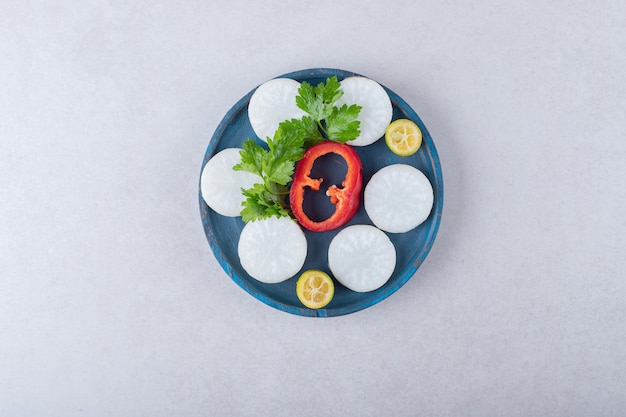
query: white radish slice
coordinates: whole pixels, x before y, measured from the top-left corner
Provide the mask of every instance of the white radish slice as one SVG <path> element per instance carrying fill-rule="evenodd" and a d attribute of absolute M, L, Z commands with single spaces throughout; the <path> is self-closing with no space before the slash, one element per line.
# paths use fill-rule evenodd
<path fill-rule="evenodd" d="M 246 223 L 240 235 L 238 246 L 238 252 L 241 264 L 245 271 L 254 278 L 265 283 L 278 283 L 286 280 L 297 274 L 304 264 L 307 253 L 307 242 L 303 231 L 296 222 L 287 217 L 272 217 Z"/>
<path fill-rule="evenodd" d="M 360 135 L 355 139 L 347 143 L 354 146 L 366 146 L 372 144 L 382 137 L 391 121 L 393 113 L 392 103 L 387 93 L 382 86 L 375 81 L 365 77 L 359 76 L 345 78 L 340 83 L 343 93 L 342 97 L 336 102 L 337 107 L 345 104 L 349 105 L 356 104 L 362 107 L 358 117 L 360 124 Z"/>
<path fill-rule="evenodd" d="M 242 209 L 242 204 L 245 199 L 241 190 L 251 188 L 255 183 L 263 181 L 258 176 L 252 173 L 244 171 L 233 171 L 233 166 L 241 162 L 240 148 L 227 148 L 217 153 L 208 161 L 203 169 L 201 176 L 201 194 L 207 205 L 218 213 L 225 216 L 232 217 L 239 216 Z"/>
<path fill-rule="evenodd" d="M 303 117 L 306 113 L 297 106 L 296 99 L 300 85 L 298 81 L 287 78 L 277 78 L 268 81 L 260 85 L 251 96 L 248 107 L 248 116 L 252 127 L 257 136 L 262 140 L 266 141 L 268 137 L 273 138 L 276 131 L 280 123 L 286 120 L 295 118 L 299 119 Z"/>
<path fill-rule="evenodd" d="M 387 282 L 393 273 L 396 262 L 396 253 L 394 245 L 384 232 L 371 225 L 354 225 L 345 228 L 334 237 L 329 246 L 328 255 L 329 267 L 335 278 L 346 287 L 357 292 L 368 292 L 379 288 Z"/>
<path fill-rule="evenodd" d="M 393 164 L 385 167 L 376 172 L 366 185 L 364 193 L 364 207 L 368 216 L 377 227 L 387 232 L 394 233 L 403 233 L 411 230 L 425 221 L 429 216 L 433 206 L 434 196 L 432 185 L 426 176 L 419 170 L 412 166 L 404 164 Z"/>

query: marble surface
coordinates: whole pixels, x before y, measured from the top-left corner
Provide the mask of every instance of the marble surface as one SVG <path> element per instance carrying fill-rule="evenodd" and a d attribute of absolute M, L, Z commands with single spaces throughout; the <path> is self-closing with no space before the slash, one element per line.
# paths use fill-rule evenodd
<path fill-rule="evenodd" d="M 8 416 L 547 416 L 622 416 L 626 407 L 626 256 L 626 163 L 626 6 L 619 0 L 529 2 L 352 1 L 282 2 L 206 1 L 7 1 L 3 1 L 0 21 L 0 414 Z M 221 270 L 204 236 L 196 197 L 200 166 L 211 134 L 230 106 L 256 85 L 276 75 L 311 67 L 341 68 L 373 77 L 402 96 L 420 115 L 435 140 L 443 168 L 445 187 L 444 214 L 436 243 L 418 273 L 390 299 L 357 313 L 328 320 L 292 316 L 264 305 L 236 286 Z"/>

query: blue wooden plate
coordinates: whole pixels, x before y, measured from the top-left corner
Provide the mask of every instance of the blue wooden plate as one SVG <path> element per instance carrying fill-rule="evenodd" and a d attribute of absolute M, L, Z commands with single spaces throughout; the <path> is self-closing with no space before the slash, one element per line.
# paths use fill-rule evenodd
<path fill-rule="evenodd" d="M 205 233 L 216 258 L 228 276 L 251 295 L 270 306 L 296 315 L 325 317 L 349 314 L 371 306 L 390 296 L 411 278 L 425 259 L 435 240 L 441 218 L 443 206 L 443 183 L 441 166 L 434 143 L 428 131 L 416 112 L 395 93 L 383 86 L 389 95 L 393 106 L 393 120 L 400 118 L 412 119 L 423 132 L 423 143 L 417 153 L 408 157 L 400 157 L 392 153 L 386 146 L 384 138 L 366 147 L 355 147 L 363 163 L 363 189 L 375 172 L 386 165 L 398 163 L 409 164 L 421 170 L 429 178 L 434 190 L 434 207 L 428 219 L 412 231 L 400 234 L 388 233 L 397 251 L 397 264 L 392 276 L 384 286 L 372 292 L 360 293 L 352 291 L 335 281 L 335 296 L 325 308 L 315 310 L 304 307 L 296 296 L 296 282 L 299 274 L 279 284 L 264 284 L 249 276 L 241 266 L 237 251 L 239 236 L 244 224 L 240 217 L 224 217 L 209 208 L 203 200 L 198 186 L 200 210 Z M 231 108 L 220 123 L 210 141 L 203 160 L 202 168 L 213 155 L 226 148 L 241 147 L 244 140 L 250 137 L 257 139 L 248 119 L 248 104 L 254 89 Z M 310 269 L 322 269 L 331 275 L 327 261 L 327 250 L 330 242 L 340 229 L 328 232 L 320 233 L 305 231 L 308 244 L 308 254 L 301 272 Z M 317 68 L 293 72 L 281 76 L 316 85 L 332 75 L 340 79 L 358 74 L 344 70 Z M 361 203 L 359 211 L 346 227 L 355 224 L 372 224 Z"/>

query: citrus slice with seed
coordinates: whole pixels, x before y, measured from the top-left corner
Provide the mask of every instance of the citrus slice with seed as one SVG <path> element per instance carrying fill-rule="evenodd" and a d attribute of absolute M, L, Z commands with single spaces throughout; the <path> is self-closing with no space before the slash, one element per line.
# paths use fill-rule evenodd
<path fill-rule="evenodd" d="M 422 133 L 418 126 L 412 121 L 408 119 L 398 119 L 391 123 L 386 130 L 385 137 L 386 144 L 393 153 L 400 156 L 409 156 L 415 153 L 420 147 L 422 143 Z"/>
<path fill-rule="evenodd" d="M 318 270 L 308 270 L 300 276 L 296 284 L 296 293 L 300 301 L 307 307 L 313 309 L 318 309 L 326 306 L 332 299 L 334 295 L 334 285 L 332 280 L 329 275 L 322 271 Z"/>

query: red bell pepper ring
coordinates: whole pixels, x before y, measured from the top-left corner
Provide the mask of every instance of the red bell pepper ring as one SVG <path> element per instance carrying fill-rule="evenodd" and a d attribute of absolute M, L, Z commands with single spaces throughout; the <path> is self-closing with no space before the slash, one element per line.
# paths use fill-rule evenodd
<path fill-rule="evenodd" d="M 323 232 L 338 228 L 346 224 L 356 213 L 359 207 L 362 184 L 362 163 L 357 153 L 351 146 L 332 141 L 326 140 L 309 148 L 297 165 L 292 182 L 290 193 L 290 206 L 295 218 L 305 229 L 316 232 Z M 309 187 L 312 191 L 319 191 L 323 178 L 318 179 L 310 177 L 312 169 L 317 159 L 330 153 L 335 153 L 345 160 L 347 167 L 347 173 L 340 187 L 333 185 L 327 188 L 326 195 L 330 198 L 330 202 L 335 206 L 335 210 L 331 216 L 322 221 L 313 221 L 304 211 L 304 202 L 305 188 Z"/>

